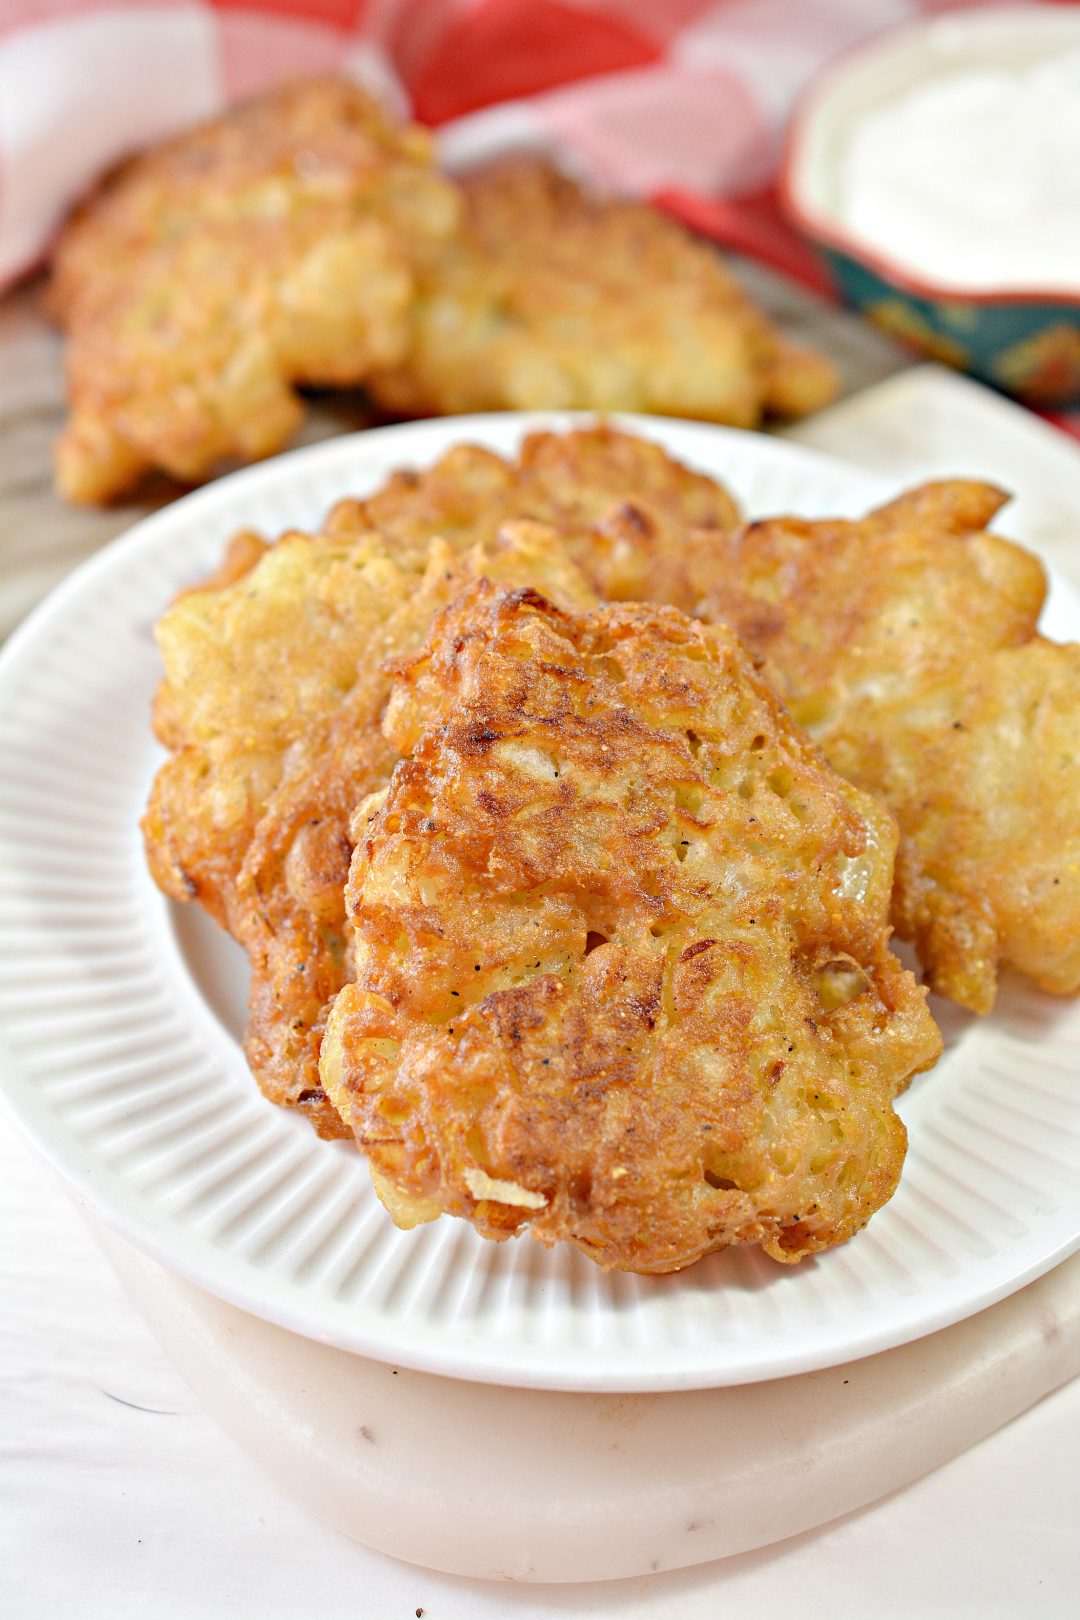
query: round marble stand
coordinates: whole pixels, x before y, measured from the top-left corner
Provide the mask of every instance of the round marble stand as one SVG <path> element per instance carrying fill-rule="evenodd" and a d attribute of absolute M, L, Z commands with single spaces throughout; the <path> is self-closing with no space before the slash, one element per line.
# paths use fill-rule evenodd
<path fill-rule="evenodd" d="M 179 1370 L 211 1413 L 259 1467 L 312 1512 L 367 1545 L 411 1562 L 458 1575 L 518 1581 L 600 1580 L 674 1569 L 770 1544 L 873 1501 L 951 1459 L 1080 1372 L 1080 1255 L 979 1316 L 919 1341 L 845 1366 L 767 1383 L 692 1392 L 609 1396 L 542 1392 L 459 1382 L 377 1363 L 296 1336 L 221 1302 L 95 1226 L 113 1265 Z"/>

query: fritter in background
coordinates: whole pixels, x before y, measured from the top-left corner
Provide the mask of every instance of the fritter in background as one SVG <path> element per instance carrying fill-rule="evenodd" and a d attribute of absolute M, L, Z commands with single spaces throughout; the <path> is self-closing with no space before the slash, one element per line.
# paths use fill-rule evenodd
<path fill-rule="evenodd" d="M 208 476 L 226 459 L 249 461 L 282 449 L 304 414 L 295 386 L 354 387 L 376 366 L 398 362 L 410 340 L 415 254 L 457 230 L 460 206 L 456 189 L 434 171 L 427 131 L 397 123 L 369 96 L 344 80 L 326 79 L 285 86 L 132 161 L 101 186 L 66 228 L 55 258 L 51 305 L 69 333 L 67 365 L 71 415 L 55 456 L 60 491 L 72 500 L 101 503 L 122 494 L 153 466 L 187 482 Z"/>
<path fill-rule="evenodd" d="M 830 402 L 839 390 L 836 371 L 823 355 L 786 343 L 727 270 L 716 250 L 649 205 L 592 196 L 549 164 L 534 158 L 516 158 L 464 178 L 463 184 L 464 228 L 434 247 L 422 263 L 410 347 L 400 364 L 375 370 L 370 391 L 391 412 L 419 416 L 507 409 L 566 408 L 637 411 L 755 428 L 767 417 L 798 418 Z"/>
<path fill-rule="evenodd" d="M 488 408 L 560 406 L 653 411 L 755 427 L 764 414 L 801 415 L 833 397 L 837 379 L 827 360 L 786 346 L 705 243 L 646 205 L 594 200 L 546 166 L 519 162 L 458 185 L 433 169 L 430 138 L 420 127 L 400 125 L 371 97 L 342 79 L 286 85 L 136 159 L 105 181 L 64 230 L 55 257 L 51 303 L 69 334 L 67 365 L 71 414 L 56 455 L 59 490 L 71 500 L 102 503 L 123 494 L 154 466 L 188 482 L 283 449 L 303 416 L 297 387 L 367 387 L 386 409 L 405 414 L 441 414 Z"/>

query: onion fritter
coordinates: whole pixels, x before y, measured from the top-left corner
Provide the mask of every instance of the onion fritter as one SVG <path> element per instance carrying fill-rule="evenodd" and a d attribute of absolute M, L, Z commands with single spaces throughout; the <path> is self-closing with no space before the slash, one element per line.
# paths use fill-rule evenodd
<path fill-rule="evenodd" d="M 329 520 L 332 531 L 358 523 L 379 529 L 398 557 L 425 545 L 437 533 L 459 548 L 491 537 L 504 522 L 524 516 L 556 528 L 569 555 L 603 598 L 657 601 L 688 610 L 699 598 L 714 531 L 728 531 L 739 524 L 739 511 L 729 492 L 709 476 L 690 469 L 649 440 L 602 425 L 561 433 L 539 432 L 527 435 L 516 458 L 505 460 L 489 450 L 470 445 L 456 446 L 425 472 L 396 472 L 378 494 L 363 502 L 343 502 Z"/>
<path fill-rule="evenodd" d="M 375 531 L 345 543 L 296 534 L 281 539 L 237 585 L 183 595 L 157 626 L 168 677 L 159 700 L 183 740 L 157 774 L 143 828 L 151 870 L 160 887 L 175 899 L 197 898 L 244 945 L 253 965 L 247 1050 L 254 1076 L 271 1100 L 290 1105 L 318 1089 L 317 1059 L 324 1005 L 345 980 L 348 971 L 343 894 L 351 851 L 349 816 L 359 798 L 386 782 L 398 755 L 380 733 L 380 718 L 391 687 L 386 664 L 421 647 L 436 611 L 469 581 L 483 575 L 510 583 L 537 582 L 567 605 L 589 605 L 595 597 L 550 531 L 525 522 L 458 555 L 439 539 L 411 567 L 398 564 Z M 306 1098 L 322 1128 L 335 1128 L 319 1094 Z"/>
<path fill-rule="evenodd" d="M 396 413 L 431 415 L 494 409 L 570 408 L 641 411 L 755 427 L 765 414 L 799 417 L 831 401 L 838 388 L 836 372 L 824 356 L 786 344 L 739 286 L 712 247 L 693 238 L 682 226 L 645 204 L 592 197 L 544 161 L 520 156 L 464 178 L 465 226 L 425 258 L 410 350 L 400 363 L 376 369 L 369 387 L 382 404 Z"/>
<path fill-rule="evenodd" d="M 566 553 L 600 596 L 631 595 L 688 606 L 701 594 L 695 557 L 705 556 L 715 534 L 738 523 L 738 510 L 722 486 L 682 465 L 648 441 L 601 426 L 563 434 L 533 433 L 513 461 L 476 446 L 457 446 L 425 472 L 396 472 L 372 498 L 339 502 L 319 536 L 289 534 L 270 548 L 249 532 L 235 538 L 220 569 L 200 586 L 184 592 L 156 627 L 166 673 L 155 704 L 155 730 L 174 756 L 157 776 L 147 821 L 151 866 L 158 883 L 177 900 L 196 895 L 221 922 L 228 921 L 230 887 L 296 740 L 338 709 L 359 668 L 419 647 L 429 626 L 421 618 L 417 639 L 404 646 L 394 631 L 380 653 L 385 625 L 429 566 L 432 536 L 439 536 L 455 555 L 493 545 L 505 524 L 523 516 L 558 530 L 549 558 L 539 556 L 534 584 L 561 599 L 580 602 L 584 583 Z"/>
<path fill-rule="evenodd" d="M 56 256 L 51 303 L 70 333 L 67 367 L 72 416 L 57 448 L 57 477 L 63 495 L 92 503 L 117 497 L 153 466 L 186 480 L 203 478 L 224 458 L 254 459 L 281 449 L 298 425 L 303 409 L 292 385 L 349 386 L 361 382 L 373 366 L 396 363 L 408 346 L 416 252 L 455 231 L 460 210 L 457 190 L 431 168 L 430 139 L 419 126 L 397 126 L 371 97 L 342 79 L 287 85 L 131 162 L 109 181 L 66 229 Z"/>
<path fill-rule="evenodd" d="M 802 416 L 836 394 L 837 376 L 823 356 L 785 344 L 708 247 L 647 205 L 591 199 L 545 164 L 518 160 L 457 185 L 433 169 L 427 132 L 395 123 L 377 102 L 346 80 L 321 79 L 282 87 L 128 163 L 102 185 L 64 230 L 55 257 L 50 303 L 70 335 L 67 362 L 71 417 L 55 453 L 59 488 L 72 500 L 101 503 L 120 495 L 154 466 L 187 481 L 205 477 L 226 460 L 253 460 L 282 448 L 303 416 L 295 386 L 367 387 L 386 407 L 410 414 L 451 413 L 483 408 L 573 406 L 652 411 L 752 426 L 765 414 Z"/>
<path fill-rule="evenodd" d="M 601 427 L 560 435 L 534 434 L 513 463 L 473 446 L 458 447 L 423 474 L 398 473 L 368 502 L 340 502 L 320 536 L 288 535 L 269 548 L 249 533 L 238 537 L 217 575 L 179 598 L 156 627 L 166 672 L 155 703 L 155 729 L 172 756 L 157 774 L 143 826 L 151 872 L 174 900 L 197 899 L 244 944 L 254 964 L 248 1059 L 266 1095 L 288 1105 L 302 1098 L 322 1130 L 339 1129 L 318 1092 L 317 1061 L 324 1003 L 343 983 L 348 969 L 343 892 L 351 849 L 348 818 L 357 800 L 385 780 L 397 756 L 378 733 L 378 719 L 390 685 L 381 661 L 415 653 L 437 608 L 478 572 L 509 583 L 530 583 L 569 607 L 592 605 L 590 586 L 693 598 L 691 559 L 738 516 L 729 495 L 711 480 L 680 465 L 654 444 Z M 533 522 L 506 524 L 519 512 L 547 518 L 558 534 Z"/>
<path fill-rule="evenodd" d="M 251 958 L 253 974 L 246 1051 L 261 1088 L 277 1102 L 301 1102 L 327 1125 L 317 1066 L 326 1005 L 345 980 L 351 958 L 347 947 L 344 893 L 352 847 L 349 820 L 358 800 L 386 783 L 399 752 L 381 734 L 380 721 L 389 695 L 393 660 L 413 655 L 422 644 L 436 612 L 470 581 L 482 576 L 509 584 L 537 583 L 568 607 L 592 605 L 595 598 L 550 531 L 532 523 L 509 525 L 492 541 L 456 555 L 441 540 L 431 543 L 423 573 L 397 572 L 398 603 L 372 640 L 359 650 L 355 679 L 347 694 L 305 728 L 289 752 L 280 784 L 269 797 L 237 875 L 232 929 Z"/>
<path fill-rule="evenodd" d="M 891 1104 L 912 1074 L 936 1061 L 941 1043 L 919 987 L 888 951 L 887 916 L 896 834 L 889 812 L 837 776 L 795 727 L 730 630 L 702 625 L 671 609 L 617 604 L 588 615 L 565 615 L 532 590 L 505 591 L 480 581 L 440 615 L 424 653 L 403 670 L 384 727 L 404 758 L 386 791 L 359 806 L 349 896 L 357 978 L 335 1000 L 322 1045 L 323 1086 L 370 1160 L 378 1191 L 401 1225 L 453 1212 L 496 1239 L 526 1226 L 542 1241 L 569 1240 L 603 1265 L 645 1272 L 671 1272 L 728 1243 L 759 1243 L 778 1260 L 793 1261 L 851 1237 L 893 1193 L 905 1152 L 905 1131 Z"/>
<path fill-rule="evenodd" d="M 990 486 L 959 481 L 922 485 L 858 522 L 775 519 L 710 539 L 714 574 L 701 611 L 730 624 L 759 656 L 781 696 L 843 776 L 886 801 L 901 829 L 893 915 L 900 936 L 913 940 L 932 988 L 980 1014 L 994 1005 L 999 966 L 1011 964 L 1052 994 L 1080 992 L 1080 647 L 1053 644 L 1035 633 L 1045 594 L 1045 576 L 1037 558 L 1004 539 L 981 531 L 1007 497 Z"/>

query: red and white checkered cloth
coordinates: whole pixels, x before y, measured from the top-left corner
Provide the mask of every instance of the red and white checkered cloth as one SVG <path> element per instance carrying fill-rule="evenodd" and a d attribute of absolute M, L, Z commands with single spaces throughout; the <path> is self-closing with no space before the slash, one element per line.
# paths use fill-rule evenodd
<path fill-rule="evenodd" d="M 68 207 L 115 160 L 281 80 L 326 71 L 343 71 L 438 130 L 442 158 L 452 169 L 521 145 L 548 150 L 575 173 L 607 188 L 651 197 L 718 239 L 823 289 L 814 259 L 781 219 L 770 193 L 787 115 L 800 89 L 829 58 L 862 38 L 918 16 L 1006 0 L 152 0 L 0 0 L 0 289 L 39 262 Z"/>
<path fill-rule="evenodd" d="M 761 191 L 774 172 L 784 122 L 797 91 L 829 57 L 863 37 L 926 12 L 959 9 L 960 0 L 153 0 L 0 0 L 0 287 L 36 264 L 67 209 L 101 171 L 124 154 L 207 117 L 231 102 L 288 78 L 328 71 L 345 72 L 439 131 L 443 158 L 452 168 L 521 144 L 549 149 L 582 176 L 614 189 L 650 196 L 675 192 L 703 202 Z"/>

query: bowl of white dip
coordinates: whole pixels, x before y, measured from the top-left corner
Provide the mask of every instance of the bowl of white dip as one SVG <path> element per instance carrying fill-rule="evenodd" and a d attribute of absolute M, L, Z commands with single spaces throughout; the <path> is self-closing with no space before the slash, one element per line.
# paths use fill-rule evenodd
<path fill-rule="evenodd" d="M 1053 409 L 1080 402 L 1080 8 L 1034 7 L 947 15 L 898 29 L 839 57 L 812 84 L 792 119 L 780 186 L 788 214 L 820 252 L 842 297 L 880 325 L 919 349 L 1032 403 Z"/>

